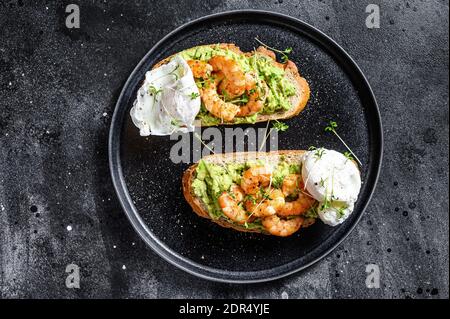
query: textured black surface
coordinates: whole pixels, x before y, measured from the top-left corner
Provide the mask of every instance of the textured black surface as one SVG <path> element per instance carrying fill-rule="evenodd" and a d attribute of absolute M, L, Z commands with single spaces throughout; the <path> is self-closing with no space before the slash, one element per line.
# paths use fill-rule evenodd
<path fill-rule="evenodd" d="M 190 24 L 166 38 L 147 55 L 130 77 L 119 100 L 111 129 L 111 165 L 120 196 L 124 202 L 124 206 L 132 221 L 139 215 L 143 221 L 134 225 L 150 244 L 172 262 L 197 274 L 211 278 L 234 282 L 267 280 L 277 278 L 305 267 L 323 256 L 341 241 L 360 218 L 373 190 L 380 165 L 380 155 L 382 147 L 381 127 L 377 108 L 370 90 L 363 76 L 347 55 L 321 33 L 298 21 L 287 17 L 263 12 L 240 11 L 221 15 L 212 16 Z M 141 138 L 128 113 L 135 99 L 145 73 L 162 58 L 199 44 L 219 42 L 236 44 L 246 51 L 256 46 L 255 36 L 276 47 L 293 47 L 291 58 L 299 67 L 302 75 L 311 83 L 312 96 L 304 113 L 287 121 L 290 129 L 280 135 L 279 149 L 307 149 L 313 145 L 345 151 L 337 138 L 323 130 L 331 118 L 341 123 L 339 130 L 363 163 L 361 174 L 364 182 L 355 210 L 347 222 L 340 227 L 332 228 L 319 223 L 288 238 L 279 238 L 248 233 L 240 233 L 214 225 L 192 213 L 180 190 L 181 176 L 187 165 L 173 163 L 169 157 L 171 147 L 177 142 L 166 137 Z M 226 132 L 231 129 L 221 126 L 220 131 L 224 144 L 227 140 Z M 196 263 L 195 267 L 178 258 L 176 254 Z M 260 127 L 263 131 L 267 123 L 260 123 L 256 126 L 250 125 L 248 129 Z M 129 190 L 129 199 L 121 193 Z M 122 183 L 120 168 L 125 176 Z M 191 153 L 192 146 L 186 145 Z"/>
<path fill-rule="evenodd" d="M 0 292 L 2 297 L 266 297 L 274 298 L 331 297 L 448 297 L 448 1 L 375 1 L 381 7 L 381 29 L 370 30 L 365 27 L 365 2 L 290 1 L 211 1 L 200 6 L 190 1 L 162 2 L 131 1 L 81 2 L 81 30 L 69 30 L 64 27 L 65 5 L 72 2 L 30 3 L 26 1 L 1 1 L 0 6 L 0 182 L 0 244 L 1 266 Z M 164 35 L 184 22 L 209 13 L 249 7 L 278 11 L 297 17 L 321 29 L 343 46 L 363 69 L 373 88 L 382 113 L 385 137 L 385 160 L 377 190 L 361 223 L 337 251 L 306 271 L 272 283 L 242 286 L 212 283 L 192 277 L 170 266 L 145 246 L 131 228 L 115 198 L 107 167 L 107 133 L 113 107 L 124 82 L 141 57 Z M 65 266 L 73 262 L 81 267 L 81 288 L 73 291 L 65 287 Z M 365 266 L 368 262 L 378 264 L 381 272 L 381 289 L 367 289 L 365 285 Z"/>

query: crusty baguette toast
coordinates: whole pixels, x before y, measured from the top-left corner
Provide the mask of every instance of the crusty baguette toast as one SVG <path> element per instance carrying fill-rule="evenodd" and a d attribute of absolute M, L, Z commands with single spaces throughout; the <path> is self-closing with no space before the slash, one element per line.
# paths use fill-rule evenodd
<path fill-rule="evenodd" d="M 291 61 L 284 64 L 277 62 L 274 58 L 273 52 L 268 50 L 263 47 L 259 47 L 257 50 L 259 54 L 265 55 L 271 58 L 275 66 L 285 70 L 285 77 L 296 86 L 296 94 L 290 97 L 290 101 L 292 106 L 291 110 L 266 115 L 264 114 L 258 114 L 257 117 L 256 122 L 264 122 L 270 120 L 288 119 L 297 115 L 304 109 L 310 97 L 310 89 L 307 82 L 300 74 L 295 64 Z M 214 46 L 218 45 L 221 47 L 226 48 L 240 54 L 252 54 L 250 53 L 243 53 L 236 45 L 228 43 L 222 43 L 218 44 L 214 44 Z M 154 65 L 153 69 L 167 63 L 172 59 L 173 55 L 166 58 Z M 231 122 L 225 122 L 224 125 L 231 125 L 237 123 Z M 207 126 L 209 125 L 202 124 L 202 126 Z M 206 46 L 211 46 L 213 45 L 203 45 Z"/>
<path fill-rule="evenodd" d="M 220 164 L 233 162 L 234 163 L 244 163 L 250 160 L 266 160 L 271 163 L 278 162 L 281 156 L 284 156 L 284 160 L 288 163 L 298 163 L 301 156 L 306 152 L 303 150 L 286 150 L 282 151 L 260 152 L 248 152 L 228 153 L 205 156 L 203 159 L 209 163 L 215 163 Z M 198 216 L 209 219 L 214 222 L 223 227 L 232 228 L 239 231 L 246 232 L 251 232 L 267 234 L 259 229 L 248 229 L 240 225 L 230 223 L 224 219 L 212 219 L 209 214 L 206 206 L 201 199 L 196 196 L 193 191 L 192 184 L 196 176 L 196 169 L 198 164 L 194 164 L 185 171 L 182 180 L 182 185 L 184 197 Z M 316 219 L 305 219 L 303 223 L 302 228 L 308 227 L 314 223 Z"/>

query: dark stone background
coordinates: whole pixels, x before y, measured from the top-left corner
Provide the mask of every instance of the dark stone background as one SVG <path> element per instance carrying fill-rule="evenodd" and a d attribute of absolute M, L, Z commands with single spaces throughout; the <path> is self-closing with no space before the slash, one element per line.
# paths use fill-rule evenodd
<path fill-rule="evenodd" d="M 83 298 L 90 297 L 171 298 L 175 297 L 292 298 L 393 298 L 448 298 L 449 273 L 448 244 L 448 123 L 448 1 L 234 1 L 228 0 L 198 1 L 30 1 L 0 0 L 0 293 L 2 298 Z M 107 136 L 113 107 L 126 78 L 138 62 L 157 40 L 179 25 L 203 15 L 238 8 L 260 8 L 286 13 L 312 24 L 331 36 L 349 52 L 368 77 L 379 103 L 384 124 L 385 142 L 384 164 L 376 193 L 361 222 L 344 243 L 324 260 L 302 272 L 271 283 L 238 286 L 204 281 L 178 270 L 154 254 L 136 235 L 121 210 L 110 181 L 107 159 Z M 378 3 L 381 9 L 381 28 L 372 30 L 364 28 L 365 8 L 368 3 Z M 81 11 L 81 30 L 70 30 L 65 27 L 65 6 L 70 3 L 79 3 Z M 367 289 L 365 285 L 365 266 L 368 262 L 378 264 L 381 271 L 381 289 Z M 81 289 L 67 289 L 65 268 L 70 262 L 81 266 Z"/>

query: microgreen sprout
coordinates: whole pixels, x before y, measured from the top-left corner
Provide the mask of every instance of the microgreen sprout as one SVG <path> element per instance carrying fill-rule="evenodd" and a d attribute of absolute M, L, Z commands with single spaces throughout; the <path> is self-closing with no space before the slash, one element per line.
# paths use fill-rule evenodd
<path fill-rule="evenodd" d="M 280 50 L 269 46 L 264 43 L 261 41 L 256 37 L 255 40 L 262 45 L 267 48 L 282 55 L 281 59 L 282 63 L 286 63 L 289 59 L 289 54 L 292 53 L 292 47 L 289 47 L 284 50 Z"/>
<path fill-rule="evenodd" d="M 268 138 L 274 129 L 275 130 L 278 132 L 282 132 L 286 131 L 289 127 L 290 126 L 285 123 L 281 122 L 277 120 L 276 119 L 274 124 L 273 122 L 272 128 L 267 132 L 269 126 L 270 120 L 267 123 L 265 131 L 265 137 L 259 149 L 260 152 L 263 148 Z"/>
<path fill-rule="evenodd" d="M 148 89 L 148 90 L 150 94 L 150 95 L 155 96 L 161 92 L 162 92 L 162 89 L 158 89 L 154 86 L 150 86 Z"/>
<path fill-rule="evenodd" d="M 320 186 L 324 188 L 325 188 L 325 181 L 322 177 L 319 183 Z"/>
<path fill-rule="evenodd" d="M 354 159 L 351 153 L 346 151 L 345 153 L 344 151 L 344 156 L 349 160 L 354 160 Z"/>
<path fill-rule="evenodd" d="M 194 132 L 193 136 L 199 140 L 204 147 L 208 149 L 211 153 L 215 154 L 214 150 L 210 148 L 207 144 L 204 143 L 201 137 L 197 132 Z"/>
<path fill-rule="evenodd" d="M 178 127 L 180 126 L 180 124 L 179 120 L 175 119 L 172 119 L 171 121 L 171 125 Z"/>
<path fill-rule="evenodd" d="M 196 92 L 192 92 L 190 95 L 190 98 L 193 100 L 199 97 L 200 95 L 200 94 Z"/>
<path fill-rule="evenodd" d="M 325 127 L 325 131 L 334 133 L 338 138 L 344 145 L 348 150 L 349 152 L 353 157 L 359 164 L 361 167 L 362 165 L 362 163 L 350 148 L 339 135 L 336 131 L 337 126 L 338 126 L 336 122 L 335 121 L 331 121 L 327 124 L 329 125 Z M 349 158 L 347 155 L 346 157 Z M 345 154 L 343 155 L 345 156 Z"/>
<path fill-rule="evenodd" d="M 337 211 L 337 215 L 338 219 L 340 219 L 344 217 L 345 215 L 345 210 L 349 207 L 345 206 L 341 206 Z"/>
<path fill-rule="evenodd" d="M 277 120 L 275 120 L 275 122 L 272 127 L 274 129 L 278 131 L 279 132 L 281 131 L 282 132 L 286 131 L 289 127 L 288 125 L 284 123 Z"/>
<path fill-rule="evenodd" d="M 320 159 L 321 159 L 325 152 L 325 149 L 323 148 L 318 148 L 317 150 L 316 148 L 313 155 L 316 159 L 316 161 Z"/>

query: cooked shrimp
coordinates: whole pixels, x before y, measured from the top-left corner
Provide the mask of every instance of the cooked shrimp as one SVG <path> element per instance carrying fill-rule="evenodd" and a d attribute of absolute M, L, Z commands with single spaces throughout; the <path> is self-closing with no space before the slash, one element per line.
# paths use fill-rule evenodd
<path fill-rule="evenodd" d="M 246 92 L 250 93 L 249 94 L 249 101 L 245 105 L 241 106 L 237 116 L 245 116 L 252 115 L 262 110 L 267 96 L 268 88 L 265 82 L 261 81 L 262 88 L 256 88 L 256 86 Z"/>
<path fill-rule="evenodd" d="M 276 214 L 283 207 L 285 203 L 284 196 L 280 190 L 271 188 L 271 190 L 265 189 L 265 195 L 269 198 L 265 199 L 260 196 L 253 200 L 247 200 L 245 203 L 245 207 L 247 211 L 253 216 L 258 217 L 264 217 Z"/>
<path fill-rule="evenodd" d="M 235 222 L 239 224 L 244 224 L 248 221 L 249 217 L 244 209 L 238 204 L 243 200 L 244 194 L 241 188 L 238 185 L 234 185 L 230 188 L 230 192 L 223 192 L 221 196 L 220 196 L 218 200 L 221 208 L 224 214 L 230 219 Z"/>
<path fill-rule="evenodd" d="M 281 219 L 277 215 L 273 215 L 263 218 L 262 223 L 263 227 L 272 235 L 284 237 L 289 236 L 296 232 L 301 226 L 303 222 L 303 217 L 296 217 L 289 219 Z"/>
<path fill-rule="evenodd" d="M 304 187 L 300 174 L 289 174 L 284 178 L 282 186 L 282 191 L 285 196 L 299 195 L 297 199 L 293 201 L 288 202 L 276 213 L 280 216 L 285 216 L 300 215 L 304 213 L 311 208 L 315 201 L 314 199 L 301 191 Z"/>
<path fill-rule="evenodd" d="M 298 193 L 298 192 L 302 187 L 303 189 L 303 184 L 301 176 L 298 174 L 288 174 L 284 179 L 282 185 L 282 190 L 285 196 L 289 196 L 289 195 Z"/>
<path fill-rule="evenodd" d="M 230 98 L 233 98 L 241 95 L 245 92 L 246 84 L 246 79 L 245 74 L 237 62 L 230 58 L 223 56 L 213 56 L 208 62 L 212 67 L 214 72 L 219 72 L 223 73 L 224 79 L 222 80 L 219 88 L 222 92 L 222 94 L 224 90 Z"/>
<path fill-rule="evenodd" d="M 280 216 L 285 217 L 289 216 L 300 215 L 307 212 L 314 204 L 315 200 L 307 195 L 302 193 L 299 193 L 297 199 L 293 201 L 287 202 L 277 211 L 277 215 Z"/>
<path fill-rule="evenodd" d="M 187 60 L 187 62 L 194 75 L 194 78 L 203 78 L 205 79 L 209 77 L 213 69 L 211 65 L 204 61 L 198 60 Z"/>
<path fill-rule="evenodd" d="M 239 106 L 235 104 L 223 101 L 220 97 L 217 92 L 217 80 L 213 81 L 215 82 L 210 83 L 205 87 L 200 90 L 201 97 L 206 109 L 213 115 L 227 122 L 231 122 L 239 111 Z"/>
<path fill-rule="evenodd" d="M 255 166 L 248 169 L 244 172 L 241 181 L 241 187 L 245 193 L 250 194 L 256 194 L 258 191 L 260 186 L 264 187 L 269 185 L 271 176 L 273 171 L 271 167 L 265 165 L 263 166 Z"/>

